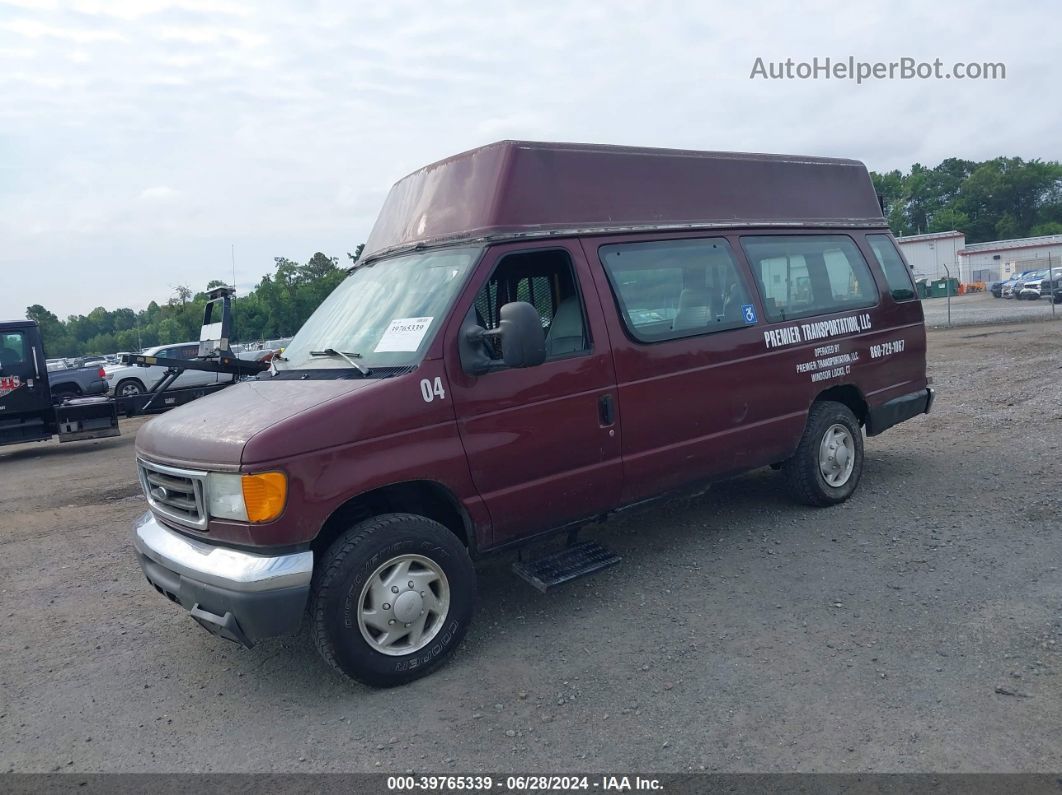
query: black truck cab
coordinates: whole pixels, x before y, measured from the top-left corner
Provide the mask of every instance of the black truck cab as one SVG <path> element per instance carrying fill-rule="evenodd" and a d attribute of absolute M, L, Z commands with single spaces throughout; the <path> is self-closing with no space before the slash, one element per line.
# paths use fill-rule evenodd
<path fill-rule="evenodd" d="M 39 327 L 33 320 L 0 321 L 0 437 L 4 442 L 29 441 L 48 438 L 54 434 L 54 413 Z"/>
<path fill-rule="evenodd" d="M 53 395 L 39 325 L 33 320 L 0 321 L 0 445 L 47 440 L 54 436 L 61 442 L 119 436 L 118 411 L 128 416 L 160 412 L 221 389 L 243 377 L 252 377 L 268 368 L 268 362 L 239 360 L 230 348 L 232 288 L 220 287 L 209 291 L 197 356 L 191 359 L 173 359 L 144 355 L 122 354 L 122 363 L 146 367 L 163 367 L 166 375 L 147 393 L 110 398 L 101 396 L 77 397 Z M 185 370 L 198 370 L 219 374 L 215 383 L 169 391 L 175 379 Z M 220 380 L 221 373 L 230 376 L 230 381 Z"/>

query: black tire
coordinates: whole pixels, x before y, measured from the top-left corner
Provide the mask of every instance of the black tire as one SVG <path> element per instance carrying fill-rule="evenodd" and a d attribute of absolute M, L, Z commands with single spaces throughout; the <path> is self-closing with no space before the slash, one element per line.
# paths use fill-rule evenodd
<path fill-rule="evenodd" d="M 789 493 L 796 501 L 813 506 L 827 506 L 841 503 L 849 498 L 858 485 L 863 465 L 863 438 L 860 424 L 851 410 L 843 404 L 831 401 L 815 402 L 810 409 L 804 433 L 794 456 L 785 463 L 783 471 Z M 819 452 L 825 433 L 837 424 L 847 429 L 851 439 L 854 453 L 852 470 L 847 479 L 840 486 L 833 486 L 825 480 L 819 462 Z"/>
<path fill-rule="evenodd" d="M 115 388 L 114 393 L 116 397 L 124 397 L 143 394 L 146 391 L 142 382 L 135 378 L 128 378 L 119 382 Z"/>
<path fill-rule="evenodd" d="M 58 387 L 51 390 L 52 404 L 60 404 L 65 400 L 69 398 L 76 398 L 81 394 L 78 386 L 66 384 Z"/>
<path fill-rule="evenodd" d="M 459 539 L 443 525 L 421 516 L 410 514 L 384 514 L 363 521 L 353 526 L 333 543 L 315 569 L 309 605 L 311 634 L 322 658 L 336 670 L 367 685 L 385 687 L 400 685 L 424 676 L 439 667 L 460 642 L 471 620 L 476 592 L 476 574 L 467 551 Z M 401 555 L 415 555 L 427 558 L 443 571 L 449 590 L 449 605 L 432 640 L 424 647 L 408 654 L 392 655 L 377 650 L 366 640 L 358 623 L 359 601 L 368 581 L 384 563 Z"/>

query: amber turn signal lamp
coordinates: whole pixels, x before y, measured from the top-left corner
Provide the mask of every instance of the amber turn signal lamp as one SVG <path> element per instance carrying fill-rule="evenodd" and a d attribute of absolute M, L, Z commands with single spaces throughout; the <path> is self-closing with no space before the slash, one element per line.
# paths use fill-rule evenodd
<path fill-rule="evenodd" d="M 269 522 L 279 516 L 283 510 L 286 502 L 287 488 L 286 476 L 280 472 L 268 472 L 242 476 L 242 490 L 248 521 L 255 523 Z"/>

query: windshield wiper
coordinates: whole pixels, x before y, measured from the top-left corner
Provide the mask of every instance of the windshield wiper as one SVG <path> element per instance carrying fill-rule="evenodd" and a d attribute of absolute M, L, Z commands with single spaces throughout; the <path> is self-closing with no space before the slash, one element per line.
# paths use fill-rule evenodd
<path fill-rule="evenodd" d="M 329 356 L 342 358 L 348 362 L 351 366 L 361 373 L 363 377 L 367 377 L 371 375 L 371 369 L 364 367 L 354 360 L 363 356 L 359 353 L 347 353 L 338 351 L 333 348 L 327 348 L 319 351 L 310 351 L 310 356 Z"/>

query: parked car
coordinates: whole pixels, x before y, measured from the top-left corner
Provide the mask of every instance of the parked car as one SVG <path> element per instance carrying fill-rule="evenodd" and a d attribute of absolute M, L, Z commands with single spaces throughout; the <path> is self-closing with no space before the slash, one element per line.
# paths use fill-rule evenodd
<path fill-rule="evenodd" d="M 864 439 L 931 410 L 923 314 L 909 270 L 888 228 L 865 165 L 847 160 L 504 141 L 452 157 L 407 176 L 391 189 L 357 266 L 316 310 L 266 374 L 165 414 L 139 429 L 135 450 L 149 511 L 134 524 L 133 541 L 147 581 L 209 631 L 244 644 L 297 631 L 305 614 L 318 651 L 336 670 L 375 686 L 399 685 L 432 671 L 457 647 L 471 619 L 476 589 L 474 559 L 598 521 L 615 510 L 759 467 L 774 466 L 794 499 L 815 506 L 837 505 L 853 495 L 862 473 Z M 543 589 L 618 561 L 602 546 L 585 542 L 514 566 L 526 580 Z"/>
<path fill-rule="evenodd" d="M 1014 275 L 1002 283 L 1001 290 L 1001 296 L 1004 298 L 1016 298 L 1020 292 L 1022 280 L 1030 275 L 1035 271 L 1027 271 Z"/>
<path fill-rule="evenodd" d="M 1003 289 L 1004 281 L 995 281 L 990 284 L 989 290 L 994 298 L 1001 298 Z"/>
<path fill-rule="evenodd" d="M 147 392 L 164 377 L 167 369 L 163 366 L 142 367 L 134 365 L 118 365 L 104 368 L 108 386 L 108 393 L 121 397 L 126 397 Z M 144 355 L 162 358 L 183 359 L 192 359 L 197 356 L 199 345 L 196 341 L 176 344 L 156 346 L 146 350 Z M 217 383 L 220 376 L 214 372 L 191 370 L 184 370 L 169 388 L 176 389 Z"/>
<path fill-rule="evenodd" d="M 1036 273 L 1023 281 L 1018 297 L 1024 300 L 1037 300 L 1046 295 L 1062 284 L 1062 269 L 1058 269 L 1053 280 L 1048 278 L 1047 270 Z"/>

